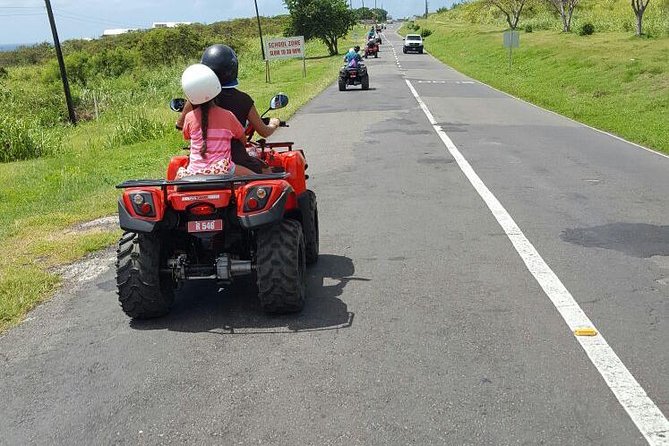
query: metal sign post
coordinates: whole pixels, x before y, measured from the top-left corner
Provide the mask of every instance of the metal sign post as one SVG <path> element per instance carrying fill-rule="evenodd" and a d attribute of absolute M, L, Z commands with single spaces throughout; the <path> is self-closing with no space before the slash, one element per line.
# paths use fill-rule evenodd
<path fill-rule="evenodd" d="M 519 48 L 519 37 L 520 35 L 518 31 L 510 30 L 512 31 L 504 31 L 503 36 L 504 48 L 509 48 L 509 66 L 511 69 L 512 63 L 512 54 L 513 48 Z"/>

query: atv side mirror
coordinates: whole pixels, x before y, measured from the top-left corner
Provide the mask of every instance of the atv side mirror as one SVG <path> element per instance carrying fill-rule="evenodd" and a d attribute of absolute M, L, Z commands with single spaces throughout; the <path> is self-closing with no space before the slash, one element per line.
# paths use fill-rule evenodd
<path fill-rule="evenodd" d="M 274 110 L 286 107 L 288 105 L 289 99 L 287 95 L 283 93 L 279 93 L 271 99 L 270 104 L 270 110 Z"/>
<path fill-rule="evenodd" d="M 170 102 L 170 109 L 176 112 L 182 112 L 184 108 L 186 101 L 184 98 L 172 98 Z"/>

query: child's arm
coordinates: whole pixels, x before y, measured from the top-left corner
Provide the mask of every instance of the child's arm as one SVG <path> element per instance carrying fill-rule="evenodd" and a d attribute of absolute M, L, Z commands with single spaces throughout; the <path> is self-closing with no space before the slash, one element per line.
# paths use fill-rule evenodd
<path fill-rule="evenodd" d="M 189 140 L 191 139 L 190 130 L 193 115 L 194 114 L 190 113 L 186 115 L 184 120 L 182 124 L 183 126 L 182 131 L 184 139 L 185 140 Z"/>

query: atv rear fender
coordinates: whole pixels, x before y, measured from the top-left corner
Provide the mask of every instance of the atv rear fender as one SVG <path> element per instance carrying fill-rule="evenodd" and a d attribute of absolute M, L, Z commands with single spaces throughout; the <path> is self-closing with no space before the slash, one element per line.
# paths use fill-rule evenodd
<path fill-rule="evenodd" d="M 241 226 L 247 229 L 252 229 L 277 222 L 283 219 L 285 212 L 297 207 L 297 202 L 295 193 L 293 188 L 286 180 L 277 180 L 273 181 L 258 181 L 249 183 L 241 187 L 236 189 L 237 203 L 237 213 Z"/>
<path fill-rule="evenodd" d="M 307 167 L 304 155 L 302 150 L 289 150 L 282 152 L 277 152 L 271 155 L 266 161 L 272 166 L 283 167 L 289 175 L 287 180 L 292 187 L 296 195 L 299 195 L 306 190 L 306 178 L 305 171 Z M 292 209 L 296 207 L 296 203 L 290 207 Z"/>

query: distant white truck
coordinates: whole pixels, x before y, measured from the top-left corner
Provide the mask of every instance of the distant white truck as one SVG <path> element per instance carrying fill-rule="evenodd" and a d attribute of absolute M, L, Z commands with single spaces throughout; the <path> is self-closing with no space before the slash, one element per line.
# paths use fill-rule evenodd
<path fill-rule="evenodd" d="M 409 34 L 405 36 L 404 40 L 403 53 L 406 54 L 409 52 L 416 52 L 422 54 L 424 50 L 424 46 L 422 36 L 418 34 Z"/>

